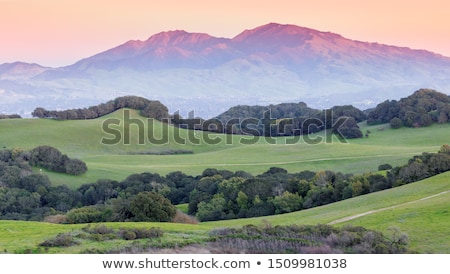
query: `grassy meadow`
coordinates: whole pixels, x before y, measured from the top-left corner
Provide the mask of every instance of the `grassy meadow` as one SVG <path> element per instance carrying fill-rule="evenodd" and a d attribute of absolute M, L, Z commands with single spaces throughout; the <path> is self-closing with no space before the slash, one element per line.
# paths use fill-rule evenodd
<path fill-rule="evenodd" d="M 142 117 L 135 110 L 126 110 L 131 112 L 130 119 L 139 119 L 145 127 L 140 132 L 136 123 L 124 125 L 124 110 L 120 110 L 108 115 L 94 120 L 57 121 L 46 119 L 22 119 L 0 120 L 0 147 L 30 149 L 40 145 L 52 145 L 71 158 L 78 158 L 86 162 L 89 170 L 85 175 L 75 176 L 46 172 L 54 184 L 65 184 L 74 188 L 84 183 L 93 182 L 100 178 L 107 178 L 121 180 L 133 173 L 151 172 L 163 175 L 175 171 L 181 171 L 190 175 L 199 175 L 207 168 L 227 169 L 232 171 L 243 170 L 256 175 L 264 172 L 274 166 L 282 167 L 290 172 L 330 170 L 355 174 L 369 172 L 375 172 L 380 164 L 403 165 L 411 156 L 425 152 L 437 152 L 442 144 L 448 143 L 449 124 L 435 125 L 425 128 L 403 128 L 395 130 L 386 125 L 368 126 L 364 123 L 360 125 L 363 132 L 370 132 L 369 137 L 342 142 L 333 136 L 326 136 L 322 133 L 308 137 L 318 144 L 310 144 L 301 137 L 281 137 L 270 139 L 258 137 L 217 134 L 180 129 L 153 121 L 153 126 L 149 129 L 147 119 Z M 117 144 L 102 144 L 102 140 L 111 140 L 116 137 L 110 131 L 114 130 L 122 137 Z M 154 144 L 148 141 L 149 136 L 159 139 L 166 137 L 168 141 L 163 144 Z M 155 155 L 179 150 L 193 152 L 189 154 Z M 119 125 L 109 125 L 105 132 L 103 125 L 112 119 L 118 120 Z M 186 140 L 185 144 L 176 141 L 177 139 Z M 243 145 L 242 140 L 250 143 Z M 207 140 L 215 140 L 213 144 Z M 125 142 L 128 137 L 130 142 Z M 129 128 L 129 133 L 125 132 Z"/>

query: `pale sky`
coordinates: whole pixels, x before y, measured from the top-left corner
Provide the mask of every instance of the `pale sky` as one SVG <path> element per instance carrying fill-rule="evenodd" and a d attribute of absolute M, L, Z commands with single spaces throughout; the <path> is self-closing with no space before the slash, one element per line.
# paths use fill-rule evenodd
<path fill-rule="evenodd" d="M 383 0 L 372 1 L 350 0 L 331 1 L 315 0 L 284 0 L 260 1 L 230 0 L 224 1 L 202 0 L 177 1 L 171 0 L 158 1 L 132 0 L 0 0 L 0 63 L 19 61 L 34 63 L 54 67 L 67 65 L 119 45 L 129 40 L 145 40 L 152 35 L 162 31 L 181 29 L 190 32 L 200 32 L 219 37 L 232 38 L 245 29 L 251 29 L 271 22 L 297 25 L 340 34 L 349 39 L 428 50 L 450 57 L 450 0 L 407 1 Z"/>

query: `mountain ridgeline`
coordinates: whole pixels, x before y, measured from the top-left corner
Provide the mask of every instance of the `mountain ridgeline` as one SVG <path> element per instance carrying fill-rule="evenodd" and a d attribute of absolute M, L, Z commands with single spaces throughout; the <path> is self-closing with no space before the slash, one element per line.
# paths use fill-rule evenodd
<path fill-rule="evenodd" d="M 153 101 L 137 96 L 128 96 L 120 97 L 102 104 L 81 109 L 73 109 L 61 111 L 48 110 L 41 108 L 36 108 L 33 112 L 33 117 L 66 120 L 94 119 L 108 114 L 122 108 L 130 108 L 138 110 L 143 117 L 153 118 L 163 122 L 170 123 L 178 127 L 195 130 L 200 130 L 218 133 L 260 136 L 292 136 L 316 133 L 323 130 L 330 130 L 339 137 L 348 138 L 362 138 L 363 134 L 357 124 L 366 120 L 369 125 L 385 123 L 390 123 L 392 128 L 407 127 L 425 127 L 435 123 L 445 123 L 450 121 L 450 97 L 433 89 L 419 89 L 409 96 L 398 100 L 388 100 L 377 105 L 374 109 L 362 110 L 350 105 L 335 106 L 329 109 L 321 110 L 308 107 L 305 102 L 293 103 L 286 103 L 264 106 L 258 106 L 238 105 L 221 114 L 214 118 L 206 120 L 198 117 L 183 118 L 179 113 L 169 114 L 167 107 L 158 101 Z"/>
<path fill-rule="evenodd" d="M 425 87 L 446 91 L 450 90 L 450 58 L 429 51 L 352 40 L 338 34 L 287 24 L 272 23 L 243 31 L 232 38 L 220 38 L 202 33 L 192 33 L 181 30 L 166 31 L 155 34 L 144 41 L 132 40 L 64 67 L 52 68 L 19 62 L 0 64 L 0 113 L 17 113 L 22 116 L 29 115 L 34 107 L 66 109 L 98 104 L 111 99 L 111 93 L 115 97 L 130 95 L 155 98 L 173 110 L 194 110 L 198 116 L 210 118 L 214 117 L 235 105 L 236 101 L 244 105 L 265 105 L 283 103 L 288 97 L 291 102 L 303 101 L 316 108 L 328 108 L 334 105 L 350 104 L 359 108 L 370 108 L 387 99 L 397 99 L 409 95 L 409 91 Z"/>

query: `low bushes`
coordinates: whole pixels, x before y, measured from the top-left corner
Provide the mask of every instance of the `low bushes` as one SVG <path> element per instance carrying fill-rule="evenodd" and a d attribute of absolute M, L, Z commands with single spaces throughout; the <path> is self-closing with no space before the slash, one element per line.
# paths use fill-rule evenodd
<path fill-rule="evenodd" d="M 154 227 L 148 228 L 123 228 L 117 229 L 109 228 L 104 225 L 100 225 L 94 226 L 88 225 L 82 228 L 81 232 L 60 233 L 58 235 L 39 244 L 39 246 L 46 247 L 69 247 L 75 245 L 79 245 L 84 239 L 84 241 L 88 240 L 100 242 L 112 240 L 126 240 L 151 239 L 163 237 L 163 231 L 159 228 Z"/>
<path fill-rule="evenodd" d="M 352 253 L 363 254 L 383 254 L 404 253 L 408 252 L 408 236 L 393 228 L 393 234 L 391 238 L 385 236 L 380 232 L 359 227 L 348 226 L 339 228 L 326 225 L 306 226 L 291 225 L 289 226 L 274 226 L 267 225 L 260 227 L 252 225 L 248 225 L 241 228 L 228 228 L 218 229 L 211 232 L 211 236 L 217 247 L 227 253 L 243 253 L 258 254 L 267 253 L 271 254 L 275 253 L 326 254 Z"/>

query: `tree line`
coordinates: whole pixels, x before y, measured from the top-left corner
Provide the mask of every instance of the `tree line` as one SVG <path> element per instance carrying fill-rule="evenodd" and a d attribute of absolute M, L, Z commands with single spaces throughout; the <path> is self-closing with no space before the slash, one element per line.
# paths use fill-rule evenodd
<path fill-rule="evenodd" d="M 0 150 L 0 164 L 2 164 L 4 175 L 11 174 L 12 178 L 11 180 L 19 180 L 24 176 L 15 176 L 22 173 L 28 175 L 27 171 L 31 170 L 31 167 L 37 167 L 46 169 L 53 172 L 64 173 L 77 176 L 87 172 L 87 165 L 83 161 L 74 158 L 70 158 L 65 154 L 61 153 L 58 149 L 50 146 L 45 145 L 43 146 L 39 146 L 30 150 L 25 150 L 17 148 L 11 149 L 4 149 Z M 7 169 L 11 167 L 11 171 Z"/>
<path fill-rule="evenodd" d="M 28 152 L 29 153 L 25 152 L 21 155 L 24 160 L 28 160 L 28 163 L 32 166 L 40 167 L 54 172 L 64 173 L 77 176 L 83 174 L 87 172 L 87 165 L 82 161 L 78 159 L 70 159 L 67 155 L 62 153 L 57 149 L 53 147 L 49 146 L 40 146 L 35 148 Z"/>
<path fill-rule="evenodd" d="M 324 111 L 310 108 L 304 103 L 287 103 L 265 106 L 237 106 L 214 118 L 205 120 L 201 118 L 182 118 L 178 112 L 170 115 L 167 107 L 158 101 L 153 101 L 137 96 L 123 96 L 99 105 L 86 108 L 72 109 L 60 111 L 46 109 L 39 107 L 32 112 L 32 117 L 43 118 L 49 118 L 59 120 L 69 120 L 94 119 L 111 113 L 122 108 L 138 109 L 143 117 L 153 118 L 182 128 L 230 134 L 241 134 L 257 136 L 294 136 L 315 133 L 319 131 L 331 129 L 333 133 L 345 138 L 361 138 L 363 135 L 357 123 L 366 120 L 366 114 L 360 110 L 350 105 L 333 107 Z"/>
<path fill-rule="evenodd" d="M 129 108 L 139 110 L 141 115 L 144 117 L 153 118 L 159 120 L 169 118 L 168 110 L 167 107 L 158 101 L 153 101 L 142 97 L 134 96 L 123 96 L 99 105 L 86 108 L 72 109 L 60 111 L 53 110 L 49 110 L 39 107 L 32 112 L 32 117 L 45 118 L 50 118 L 60 120 L 73 120 L 94 119 L 106 115 L 123 108 Z"/>
<path fill-rule="evenodd" d="M 20 115 L 16 114 L 0 114 L 0 120 L 3 119 L 18 119 L 23 118 Z"/>
<path fill-rule="evenodd" d="M 366 113 L 350 105 L 340 106 L 335 106 L 329 109 L 321 110 L 309 108 L 304 102 L 299 103 L 285 103 L 276 105 L 262 106 L 236 106 L 214 118 L 206 120 L 199 118 L 183 118 L 177 113 L 172 116 L 171 123 L 176 126 L 188 129 L 208 131 L 218 133 L 247 135 L 272 137 L 285 136 L 294 136 L 312 134 L 324 130 L 328 130 L 342 138 L 362 138 L 363 134 L 357 124 L 367 119 Z"/>
<path fill-rule="evenodd" d="M 403 126 L 410 127 L 427 127 L 434 123 L 446 123 L 450 121 L 450 96 L 431 89 L 420 89 L 409 96 L 398 100 L 387 100 L 377 105 L 377 107 L 370 112 L 368 116 L 367 123 L 370 125 L 388 123 L 394 128 L 399 128 Z"/>
<path fill-rule="evenodd" d="M 379 104 L 373 109 L 362 111 L 351 105 L 335 106 L 329 109 L 321 110 L 310 108 L 304 102 L 296 103 L 287 103 L 265 106 L 253 106 L 239 105 L 232 108 L 214 118 L 205 120 L 199 117 L 183 118 L 178 112 L 170 115 L 166 106 L 158 101 L 153 101 L 137 96 L 129 96 L 119 97 L 106 103 L 81 109 L 72 109 L 61 111 L 50 111 L 43 108 L 36 108 L 31 115 L 40 118 L 51 118 L 61 120 L 94 119 L 108 114 L 122 108 L 129 108 L 139 110 L 142 116 L 170 123 L 178 127 L 195 130 L 201 130 L 219 133 L 274 137 L 279 136 L 292 136 L 316 133 L 323 130 L 330 130 L 339 137 L 350 139 L 364 137 L 357 123 L 365 121 L 370 125 L 388 123 L 394 128 L 399 128 L 403 126 L 412 127 L 421 127 L 428 126 L 434 123 L 447 123 L 450 119 L 450 97 L 433 89 L 419 89 L 409 96 L 398 100 L 387 100 Z"/>
<path fill-rule="evenodd" d="M 62 222 L 73 223 L 141 221 L 171 221 L 177 212 L 174 205 L 187 203 L 189 214 L 201 221 L 207 221 L 272 215 L 291 212 L 327 204 L 353 197 L 394 187 L 424 179 L 450 170 L 450 146 L 444 144 L 437 153 L 425 153 L 413 157 L 405 165 L 391 168 L 388 164 L 380 165 L 378 169 L 389 169 L 386 176 L 371 173 L 358 175 L 329 171 L 304 171 L 297 173 L 289 173 L 284 169 L 275 166 L 263 173 L 255 176 L 243 171 L 216 170 L 211 168 L 205 169 L 199 176 L 190 176 L 178 171 L 162 176 L 158 174 L 146 172 L 139 174 L 133 174 L 121 181 L 106 179 L 100 179 L 95 182 L 84 184 L 76 189 L 70 189 L 66 186 L 53 186 L 46 175 L 33 172 L 29 162 L 24 160 L 26 154 L 18 150 L 2 150 L 0 154 L 0 219 L 40 220 L 53 215 L 63 215 Z"/>

